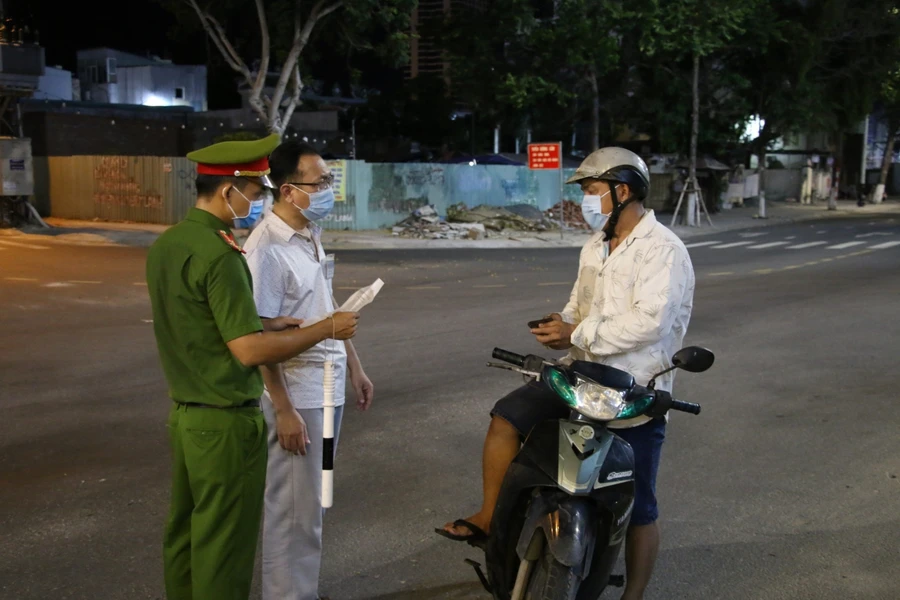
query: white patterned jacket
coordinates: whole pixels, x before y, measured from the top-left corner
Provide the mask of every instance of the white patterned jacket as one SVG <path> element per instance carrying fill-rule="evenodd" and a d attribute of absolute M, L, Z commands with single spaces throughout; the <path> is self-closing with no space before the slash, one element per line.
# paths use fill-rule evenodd
<path fill-rule="evenodd" d="M 646 385 L 653 375 L 671 366 L 671 357 L 682 345 L 692 313 L 695 278 L 689 253 L 680 239 L 656 219 L 653 210 L 648 210 L 631 233 L 610 255 L 608 244 L 600 232 L 586 243 L 581 252 L 578 277 L 569 302 L 561 314 L 565 322 L 578 325 L 571 338 L 573 346 L 568 358 L 603 363 L 631 373 L 639 385 Z M 647 416 L 610 423 L 610 428 L 624 428 L 638 426 L 650 420 Z M 675 376 L 673 372 L 657 379 L 657 389 L 672 391 Z"/>

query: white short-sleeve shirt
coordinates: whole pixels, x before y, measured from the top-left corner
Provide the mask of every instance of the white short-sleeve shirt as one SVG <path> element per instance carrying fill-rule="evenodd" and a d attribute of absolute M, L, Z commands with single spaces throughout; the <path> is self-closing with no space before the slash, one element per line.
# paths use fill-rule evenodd
<path fill-rule="evenodd" d="M 334 311 L 332 279 L 334 270 L 334 257 L 326 254 L 321 244 L 321 228 L 314 224 L 302 231 L 296 231 L 276 214 L 270 211 L 253 231 L 244 246 L 246 257 L 253 279 L 253 289 L 259 315 L 264 318 L 287 316 L 303 319 L 312 319 Z M 328 339 L 285 363 L 283 367 L 289 395 L 294 406 L 301 409 L 314 409 L 323 407 L 323 394 L 324 364 L 327 356 L 331 355 L 335 366 L 335 405 L 344 405 L 347 357 L 344 342 Z"/>

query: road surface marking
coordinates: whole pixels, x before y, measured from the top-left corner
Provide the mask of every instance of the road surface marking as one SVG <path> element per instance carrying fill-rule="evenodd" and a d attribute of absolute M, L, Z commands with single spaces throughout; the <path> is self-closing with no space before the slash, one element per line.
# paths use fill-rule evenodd
<path fill-rule="evenodd" d="M 733 272 L 718 272 L 716 273 L 711 273 L 710 275 L 711 277 L 732 275 L 735 273 Z"/>
<path fill-rule="evenodd" d="M 61 282 L 54 282 L 50 283 L 44 284 L 44 287 L 49 287 L 53 288 L 62 287 L 73 287 L 74 285 L 73 283 Z"/>
<path fill-rule="evenodd" d="M 547 283 L 539 283 L 538 286 L 546 287 L 547 286 L 569 286 L 574 285 L 570 282 L 551 282 Z"/>
<path fill-rule="evenodd" d="M 885 249 L 893 247 L 900 245 L 900 241 L 890 241 L 892 242 L 887 242 L 870 247 L 870 249 L 876 250 L 879 249 Z"/>
<path fill-rule="evenodd" d="M 787 266 L 782 269 L 783 270 L 791 270 L 800 268 L 804 265 L 790 265 L 792 266 Z"/>
<path fill-rule="evenodd" d="M 707 246 L 713 245 L 722 243 L 719 241 L 707 241 L 705 242 L 698 242 L 686 245 L 685 248 L 691 248 Z"/>
<path fill-rule="evenodd" d="M 148 283 L 144 282 L 135 282 L 131 285 L 138 286 L 142 286 L 146 287 Z M 344 288 L 338 288 L 341 289 L 346 289 Z"/>
<path fill-rule="evenodd" d="M 811 242 L 790 246 L 785 249 L 803 249 L 827 244 L 829 242 L 821 241 Z"/>
<path fill-rule="evenodd" d="M 477 288 L 482 288 L 486 289 L 491 288 L 504 288 L 507 286 L 504 284 L 499 284 L 495 285 L 475 285 L 472 287 Z"/>
<path fill-rule="evenodd" d="M 101 284 L 104 282 L 100 281 L 80 280 L 68 280 L 68 283 L 75 284 Z"/>
<path fill-rule="evenodd" d="M 866 242 L 853 241 L 855 242 L 848 242 L 827 247 L 827 249 L 835 250 L 844 249 L 852 247 L 863 244 Z"/>
<path fill-rule="evenodd" d="M 11 246 L 37 250 L 49 250 L 49 247 L 32 244 L 28 244 L 6 240 L 0 240 L 0 244 Z"/>
<path fill-rule="evenodd" d="M 724 249 L 748 245 L 754 243 L 751 241 L 743 241 L 741 242 L 736 242 L 715 246 L 713 246 L 713 249 Z"/>
<path fill-rule="evenodd" d="M 422 290 L 441 289 L 440 286 L 409 286 L 405 289 L 412 290 Z"/>
<path fill-rule="evenodd" d="M 774 242 L 751 246 L 747 249 L 763 249 L 775 247 L 785 245 L 790 242 L 782 241 L 780 242 Z"/>
<path fill-rule="evenodd" d="M 796 236 L 788 236 L 783 239 L 790 240 L 796 239 Z"/>
<path fill-rule="evenodd" d="M 774 269 L 768 268 L 766 269 L 759 269 L 754 271 L 754 273 L 761 274 L 761 275 L 768 274 L 774 272 Z"/>
<path fill-rule="evenodd" d="M 824 234 L 828 232 L 825 230 L 821 230 L 816 232 L 818 233 L 816 234 Z"/>
<path fill-rule="evenodd" d="M 758 232 L 754 233 L 743 233 L 739 234 L 740 237 L 749 238 L 753 237 L 757 237 L 765 235 L 767 235 L 767 232 Z"/>
<path fill-rule="evenodd" d="M 858 234 L 854 237 L 861 238 L 863 238 L 875 236 L 888 236 L 892 235 L 892 233 L 886 232 L 871 232 L 869 233 L 862 234 Z"/>
<path fill-rule="evenodd" d="M 39 280 L 35 278 L 34 278 L 12 277 L 7 277 L 4 279 L 11 281 L 33 282 L 35 282 Z"/>

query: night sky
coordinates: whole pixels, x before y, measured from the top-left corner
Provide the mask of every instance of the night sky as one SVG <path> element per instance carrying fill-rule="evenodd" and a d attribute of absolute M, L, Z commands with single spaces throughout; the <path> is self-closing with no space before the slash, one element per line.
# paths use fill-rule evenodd
<path fill-rule="evenodd" d="M 191 35 L 174 36 L 175 18 L 155 0 L 132 0 L 128 1 L 94 0 L 77 2 L 53 0 L 1 0 L 7 16 L 40 32 L 40 45 L 45 48 L 46 64 L 74 71 L 76 66 L 76 51 L 89 48 L 107 47 L 142 55 L 153 55 L 172 60 L 177 64 L 204 64 L 208 66 L 208 104 L 210 109 L 233 108 L 240 105 L 235 83 L 237 76 L 226 64 L 198 26 Z M 398 68 L 386 68 L 366 56 L 357 55 L 352 60 L 327 51 L 317 54 L 313 64 L 305 63 L 314 79 L 322 79 L 326 90 L 339 84 L 344 93 L 349 93 L 349 73 L 353 67 L 363 72 L 363 83 L 370 87 L 384 88 L 403 80 Z M 314 46 L 328 48 L 320 42 Z"/>
<path fill-rule="evenodd" d="M 8 16 L 18 20 L 30 21 L 40 32 L 40 43 L 45 49 L 47 66 L 59 65 L 71 70 L 75 68 L 76 50 L 104 46 L 139 54 L 151 53 L 165 58 L 180 59 L 182 54 L 186 62 L 205 62 L 205 45 L 202 39 L 191 45 L 180 44 L 177 48 L 169 41 L 170 28 L 174 23 L 172 16 L 157 3 L 150 0 L 131 0 L 127 2 L 106 0 L 95 0 L 76 2 L 60 2 L 56 0 L 2 0 Z M 132 16 L 126 16 L 125 11 Z"/>

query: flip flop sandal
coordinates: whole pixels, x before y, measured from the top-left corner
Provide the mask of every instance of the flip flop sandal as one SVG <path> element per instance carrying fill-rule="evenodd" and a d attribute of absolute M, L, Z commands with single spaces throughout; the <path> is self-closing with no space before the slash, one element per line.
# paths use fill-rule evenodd
<path fill-rule="evenodd" d="M 472 533 L 469 535 L 464 535 L 454 534 L 441 528 L 435 528 L 436 533 L 444 537 L 453 541 L 457 541 L 466 542 L 475 547 L 482 547 L 489 537 L 487 533 L 477 526 L 463 519 L 459 519 L 453 522 L 453 527 L 465 527 Z"/>

